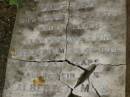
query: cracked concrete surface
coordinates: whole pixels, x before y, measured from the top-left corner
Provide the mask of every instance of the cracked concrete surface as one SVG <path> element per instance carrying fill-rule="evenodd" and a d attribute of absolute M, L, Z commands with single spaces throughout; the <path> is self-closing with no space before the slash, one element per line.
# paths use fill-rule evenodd
<path fill-rule="evenodd" d="M 125 97 L 125 69 L 126 71 L 125 55 L 126 25 L 125 1 L 123 0 L 62 0 L 27 0 L 24 7 L 19 10 L 16 21 L 9 55 L 7 67 L 5 87 L 3 93 L 3 97 Z M 37 77 L 45 80 L 44 83 Z"/>
<path fill-rule="evenodd" d="M 75 62 L 77 64 L 81 64 L 83 60 L 88 59 L 95 59 L 99 60 L 102 64 L 125 64 L 125 45 L 126 37 L 125 39 L 126 26 L 125 1 L 123 0 L 115 0 L 115 3 L 112 3 L 112 1 L 105 0 L 107 1 L 99 0 L 71 0 L 71 15 L 70 19 L 67 43 L 68 43 L 67 50 L 67 56 L 68 60 Z M 119 61 L 114 61 L 117 60 Z"/>

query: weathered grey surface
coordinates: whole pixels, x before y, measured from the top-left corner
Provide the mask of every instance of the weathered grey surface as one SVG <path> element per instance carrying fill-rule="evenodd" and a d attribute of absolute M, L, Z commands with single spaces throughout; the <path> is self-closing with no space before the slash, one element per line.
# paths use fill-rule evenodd
<path fill-rule="evenodd" d="M 125 97 L 125 69 L 126 71 L 125 53 L 126 45 L 125 47 L 126 33 L 126 24 L 125 1 L 123 0 L 62 0 L 37 0 L 29 2 L 28 0 L 23 8 L 18 13 L 15 27 L 11 45 L 8 63 L 7 68 L 6 79 L 6 83 L 3 95 L 3 97 Z M 38 77 L 44 79 L 40 83 L 36 83 Z"/>
<path fill-rule="evenodd" d="M 100 61 L 100 63 L 109 64 L 125 64 L 125 55 L 126 43 L 125 45 L 126 39 L 126 18 L 125 1 L 123 0 L 113 0 L 115 1 L 109 0 L 73 0 L 72 2 L 71 0 L 70 13 L 70 18 L 68 27 L 68 40 L 67 38 L 68 43 L 67 50 L 67 58 L 77 64 L 82 64 L 82 61 L 88 59 L 96 59 Z M 119 61 L 114 61 L 117 60 Z"/>
<path fill-rule="evenodd" d="M 7 69 L 8 70 L 7 74 L 8 76 L 6 80 L 6 86 L 5 84 L 6 89 L 4 93 L 5 97 L 39 97 L 62 97 L 67 97 L 65 96 L 69 93 L 69 89 L 59 80 L 60 73 L 64 64 L 65 65 L 67 64 L 59 63 L 45 63 L 23 62 L 11 60 L 9 60 L 9 63 Z M 39 87 L 34 85 L 33 82 L 34 79 L 38 77 L 36 76 L 44 76 L 44 77 L 46 81 L 44 85 L 45 86 L 39 86 Z M 40 96 L 35 96 L 38 95 Z"/>
<path fill-rule="evenodd" d="M 67 6 L 68 1 L 66 0 L 62 0 L 62 1 L 57 3 L 55 2 L 48 3 L 52 0 L 45 2 L 41 0 L 39 3 L 33 6 L 30 6 L 33 8 L 34 6 L 34 9 L 30 9 L 26 6 L 25 8 L 21 9 L 17 16 L 17 18 L 13 36 L 12 41 L 10 52 L 10 56 L 13 58 L 19 59 L 30 60 L 40 60 L 44 61 L 51 60 L 55 60 L 64 59 L 65 57 L 66 39 L 66 27 L 68 19 L 68 15 Z"/>
<path fill-rule="evenodd" d="M 3 94 L 4 96 L 2 97 L 15 97 L 13 96 L 20 97 L 62 97 L 69 97 L 70 91 L 70 87 L 74 88 L 73 91 L 73 94 L 83 97 L 99 97 L 99 95 L 101 95 L 100 97 L 125 97 L 125 71 L 126 67 L 124 66 L 117 65 L 113 66 L 105 65 L 98 65 L 96 68 L 84 82 L 75 88 L 74 89 L 75 86 L 77 82 L 80 77 L 84 72 L 82 69 L 72 65 L 67 62 L 38 62 L 40 63 L 33 62 L 29 62 L 14 60 L 10 59 L 8 60 L 7 75 L 5 85 L 5 89 Z M 41 76 L 45 79 L 45 83 L 41 86 L 34 85 L 33 80 L 39 76 Z"/>

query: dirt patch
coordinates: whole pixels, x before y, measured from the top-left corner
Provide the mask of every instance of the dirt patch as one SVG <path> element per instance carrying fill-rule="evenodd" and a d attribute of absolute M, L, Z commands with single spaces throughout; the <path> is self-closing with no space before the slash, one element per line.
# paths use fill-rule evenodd
<path fill-rule="evenodd" d="M 4 85 L 5 80 L 5 76 L 6 68 L 7 58 L 9 50 L 11 40 L 12 32 L 14 24 L 16 13 L 16 7 L 8 5 L 7 3 L 0 1 L 0 97 L 2 97 L 2 93 Z"/>

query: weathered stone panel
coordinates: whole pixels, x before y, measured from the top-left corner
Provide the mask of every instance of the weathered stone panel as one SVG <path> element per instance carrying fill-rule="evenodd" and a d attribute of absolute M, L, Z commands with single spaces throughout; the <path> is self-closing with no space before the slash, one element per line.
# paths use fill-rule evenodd
<path fill-rule="evenodd" d="M 125 78 L 126 64 L 125 60 L 126 46 L 126 13 L 125 0 L 35 0 L 33 1 L 27 0 L 24 7 L 18 12 L 13 35 L 7 67 L 5 87 L 4 90 L 3 97 L 125 97 Z"/>

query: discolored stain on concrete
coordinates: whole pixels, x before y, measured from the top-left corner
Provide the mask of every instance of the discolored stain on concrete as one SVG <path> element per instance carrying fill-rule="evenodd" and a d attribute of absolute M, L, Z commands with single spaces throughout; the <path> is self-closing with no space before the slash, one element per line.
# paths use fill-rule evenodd
<path fill-rule="evenodd" d="M 37 78 L 33 80 L 33 84 L 36 86 L 43 86 L 45 82 L 45 81 L 44 77 L 40 76 L 37 77 Z"/>

